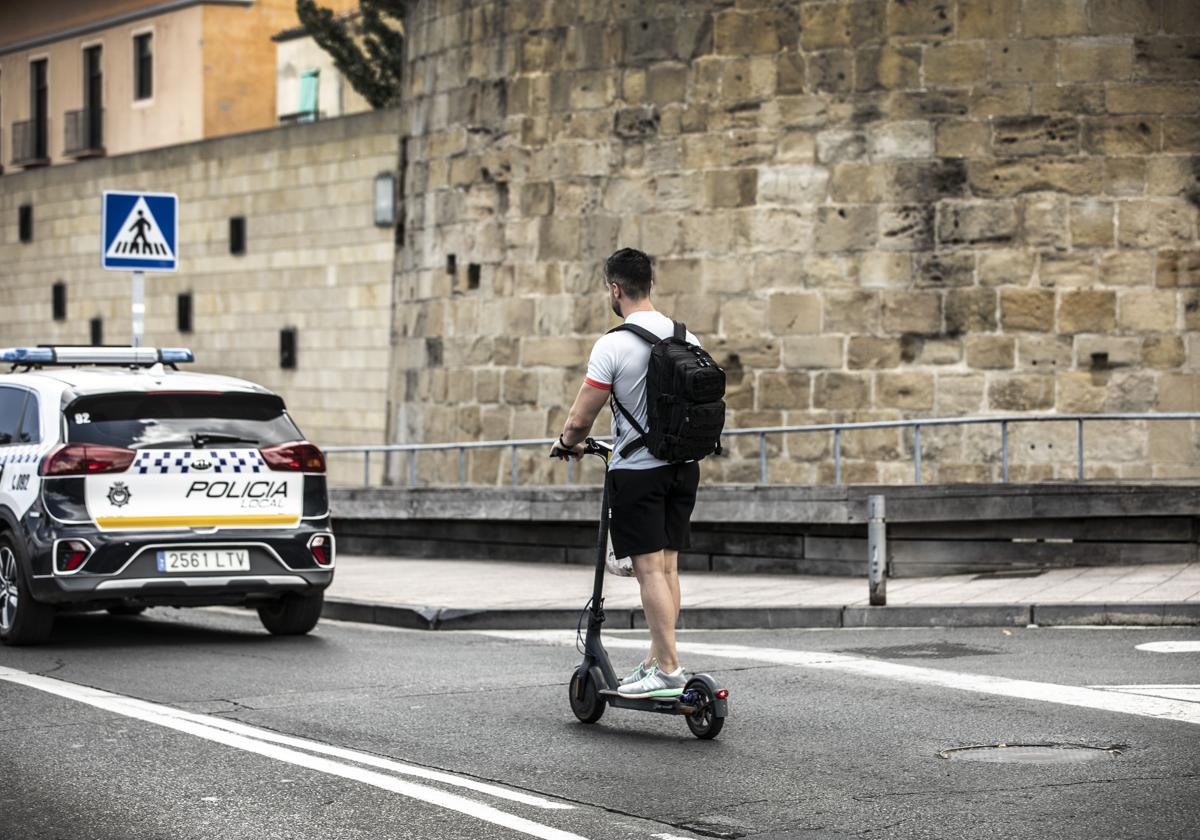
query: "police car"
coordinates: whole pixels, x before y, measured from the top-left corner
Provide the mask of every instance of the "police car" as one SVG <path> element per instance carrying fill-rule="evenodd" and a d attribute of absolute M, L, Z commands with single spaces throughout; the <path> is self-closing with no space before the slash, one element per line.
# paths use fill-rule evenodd
<path fill-rule="evenodd" d="M 0 640 L 11 645 L 45 641 L 58 612 L 96 610 L 131 616 L 151 606 L 250 605 L 271 634 L 304 634 L 316 625 L 333 572 L 335 543 L 330 524 L 323 454 L 303 437 L 278 395 L 245 380 L 179 371 L 178 364 L 194 361 L 189 349 L 38 347 L 0 349 L 0 363 L 12 364 L 8 374 L 0 373 Z"/>

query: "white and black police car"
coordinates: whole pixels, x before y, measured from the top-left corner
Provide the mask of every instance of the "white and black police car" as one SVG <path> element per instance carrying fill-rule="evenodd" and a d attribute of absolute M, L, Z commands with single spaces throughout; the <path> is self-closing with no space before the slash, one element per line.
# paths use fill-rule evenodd
<path fill-rule="evenodd" d="M 330 525 L 323 454 L 304 439 L 278 395 L 245 380 L 179 371 L 177 364 L 194 361 L 190 350 L 135 347 L 38 347 L 0 349 L 0 362 L 12 365 L 0 378 L 0 640 L 11 645 L 47 640 L 57 612 L 102 610 L 132 616 L 151 606 L 255 605 L 264 626 L 274 634 L 304 634 L 316 626 L 333 573 L 335 544 Z"/>

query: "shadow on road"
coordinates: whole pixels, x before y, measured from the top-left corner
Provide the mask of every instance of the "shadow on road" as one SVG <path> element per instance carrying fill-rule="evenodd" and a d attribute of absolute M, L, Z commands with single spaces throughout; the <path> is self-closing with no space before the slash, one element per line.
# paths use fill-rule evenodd
<path fill-rule="evenodd" d="M 42 650 L 77 650 L 200 645 L 210 648 L 223 645 L 243 647 L 248 644 L 278 647 L 303 645 L 307 648 L 323 645 L 323 640 L 317 636 L 275 637 L 264 631 L 249 631 L 228 627 L 217 627 L 187 620 L 185 615 L 151 611 L 138 617 L 118 617 L 105 614 L 64 614 L 56 618 L 53 634 Z"/>

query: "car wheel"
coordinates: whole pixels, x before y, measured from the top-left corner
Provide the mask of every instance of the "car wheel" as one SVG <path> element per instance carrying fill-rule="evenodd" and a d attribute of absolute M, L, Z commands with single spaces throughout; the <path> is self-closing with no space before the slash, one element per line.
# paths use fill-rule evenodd
<path fill-rule="evenodd" d="M 15 543 L 8 535 L 0 535 L 0 642 L 10 645 L 29 645 L 44 642 L 50 635 L 53 626 L 55 611 L 52 606 L 35 601 L 31 595 L 27 577 Z"/>
<path fill-rule="evenodd" d="M 258 614 L 265 628 L 274 635 L 303 635 L 312 630 L 318 622 L 323 608 L 323 591 L 310 595 L 286 595 L 278 601 L 258 606 Z"/>

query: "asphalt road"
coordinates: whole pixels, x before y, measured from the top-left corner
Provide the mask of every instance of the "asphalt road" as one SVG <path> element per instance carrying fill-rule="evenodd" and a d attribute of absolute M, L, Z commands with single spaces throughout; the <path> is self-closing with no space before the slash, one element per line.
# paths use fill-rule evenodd
<path fill-rule="evenodd" d="M 170 838 L 571 838 L 665 840 L 708 837 L 793 838 L 1194 838 L 1200 835 L 1200 631 L 1195 628 L 739 631 L 681 633 L 684 664 L 716 675 L 731 691 L 732 715 L 718 741 L 697 742 L 680 718 L 611 710 L 594 727 L 576 723 L 567 706 L 565 682 L 578 659 L 569 634 L 430 633 L 326 622 L 309 638 L 270 638 L 248 612 L 152 610 L 142 618 L 62 617 L 51 646 L 0 650 L 0 838 L 86 840 Z M 1008 744 L 965 757 L 1022 758 L 1018 745 L 1055 743 L 1109 750 L 1056 750 L 1049 759 L 1092 758 L 1075 762 L 975 761 L 939 756 L 943 749 Z M 618 671 L 633 663 L 640 634 L 610 634 Z M 1158 652 L 1137 647 L 1161 641 L 1192 642 L 1193 651 Z"/>

